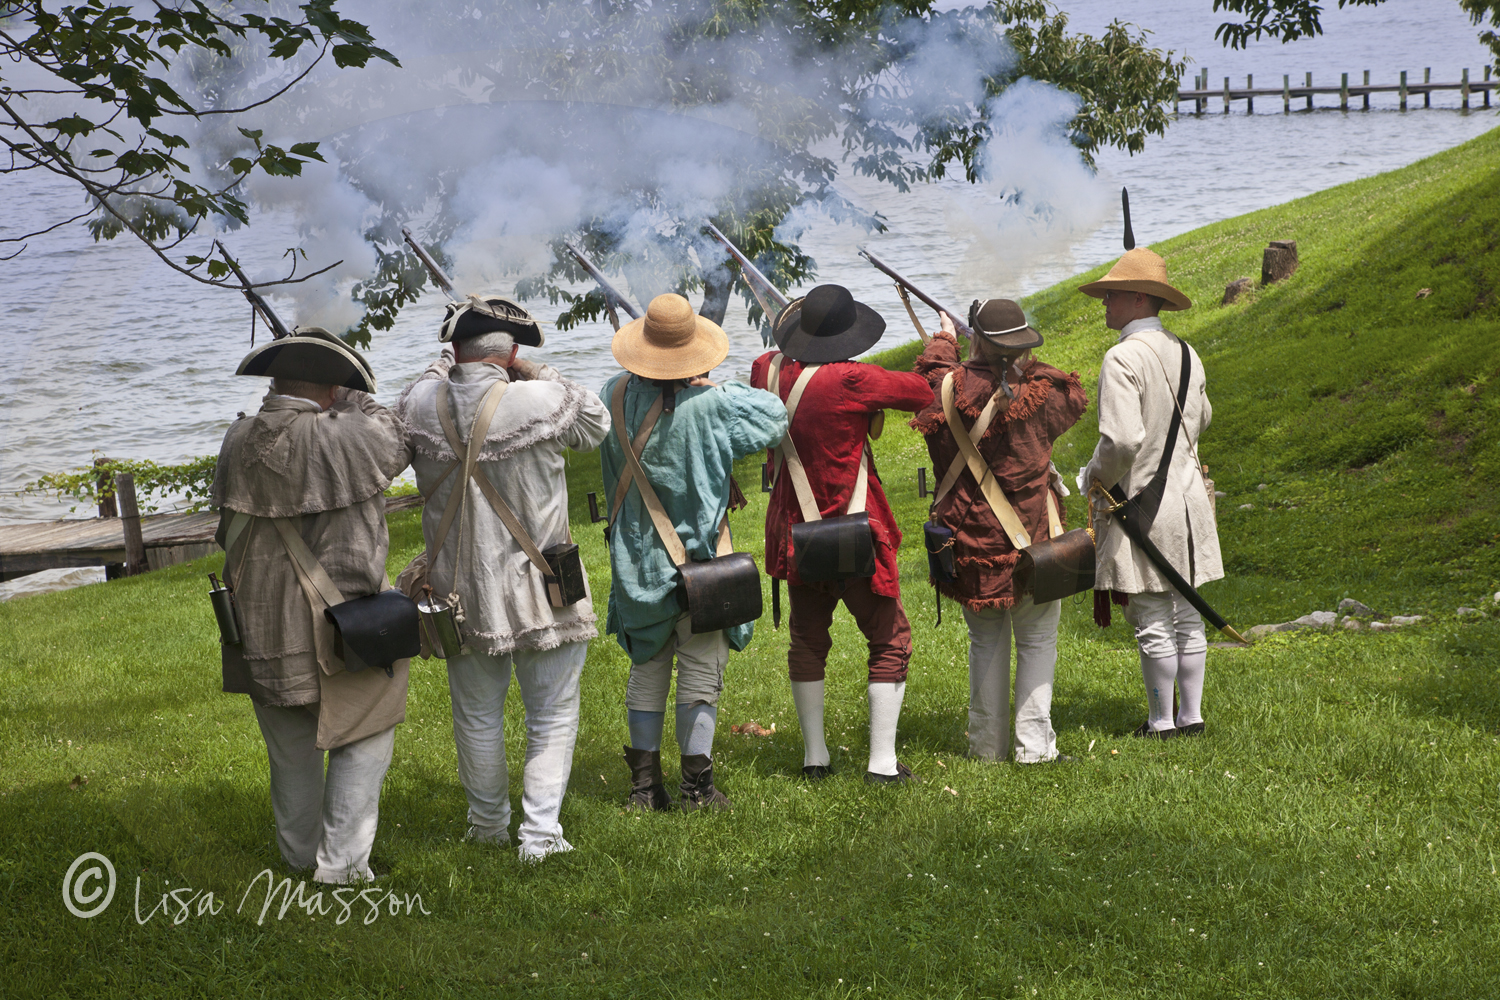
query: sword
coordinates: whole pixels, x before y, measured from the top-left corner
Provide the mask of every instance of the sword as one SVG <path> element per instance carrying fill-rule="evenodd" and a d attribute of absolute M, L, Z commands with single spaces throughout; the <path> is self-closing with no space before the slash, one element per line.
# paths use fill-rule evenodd
<path fill-rule="evenodd" d="M 1097 479 L 1093 482 L 1095 489 L 1109 497 L 1107 509 L 1115 518 L 1128 538 L 1146 555 L 1148 559 L 1177 591 L 1207 620 L 1216 628 L 1237 642 L 1248 645 L 1248 641 L 1223 618 L 1169 562 L 1165 556 L 1149 538 L 1138 519 L 1130 515 L 1123 501 L 1123 497 L 1112 492 Z"/>

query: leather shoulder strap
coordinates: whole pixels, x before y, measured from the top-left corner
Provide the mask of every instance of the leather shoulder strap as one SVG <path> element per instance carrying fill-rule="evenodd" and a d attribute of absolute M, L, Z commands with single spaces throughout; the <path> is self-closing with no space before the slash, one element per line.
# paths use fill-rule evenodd
<path fill-rule="evenodd" d="M 493 510 L 525 553 L 535 568 L 545 576 L 550 576 L 552 571 L 543 554 L 515 513 L 483 470 L 478 467 L 478 459 L 495 412 L 507 386 L 505 381 L 497 381 L 484 398 L 474 420 L 465 454 L 463 480 L 472 479 L 478 486 Z"/>
<path fill-rule="evenodd" d="M 300 518 L 271 518 L 276 528 L 310 604 L 315 608 L 319 602 L 328 607 L 344 603 L 345 597 L 333 582 L 302 538 L 295 522 Z"/>
<path fill-rule="evenodd" d="M 774 486 L 783 464 L 790 475 L 794 491 L 805 522 L 820 521 L 822 517 L 805 470 L 791 435 L 791 427 L 801 399 L 812 377 L 823 366 L 810 364 L 800 372 L 785 403 L 788 415 L 788 428 L 782 440 L 776 448 L 778 462 L 772 478 Z M 865 511 L 868 487 L 869 442 L 863 442 L 858 473 L 846 512 L 851 514 Z M 779 393 L 779 376 L 783 355 L 779 354 L 772 360 L 772 377 L 768 381 L 771 391 Z"/>
<path fill-rule="evenodd" d="M 683 544 L 640 463 L 640 457 L 627 436 L 623 403 L 629 377 L 620 377 L 611 400 L 611 417 L 627 466 L 622 478 L 628 473 L 638 490 L 669 557 L 675 565 L 680 566 L 687 562 L 687 555 Z M 617 500 L 615 512 L 611 519 L 611 526 L 623 505 L 623 494 Z M 658 413 L 661 400 L 659 396 L 652 408 Z M 644 437 L 640 443 L 643 452 L 645 443 Z M 646 437 L 649 437 L 650 428 L 646 428 Z M 655 420 L 649 422 L 654 426 Z"/>
<path fill-rule="evenodd" d="M 975 478 L 986 501 L 996 516 L 1016 550 L 1030 547 L 1031 539 L 1016 513 L 996 481 L 991 470 L 980 454 L 963 425 L 955 404 L 951 372 L 944 380 L 942 387 L 942 400 L 947 420 L 971 473 Z"/>
<path fill-rule="evenodd" d="M 995 393 L 983 409 L 972 428 L 967 432 L 969 440 L 977 447 L 1000 410 L 1000 395 Z M 966 465 L 966 455 L 961 446 L 957 454 L 946 471 L 935 493 L 933 502 L 934 506 L 943 499 L 956 483 Z M 953 377 L 951 371 L 944 379 L 944 390 L 950 386 Z"/>

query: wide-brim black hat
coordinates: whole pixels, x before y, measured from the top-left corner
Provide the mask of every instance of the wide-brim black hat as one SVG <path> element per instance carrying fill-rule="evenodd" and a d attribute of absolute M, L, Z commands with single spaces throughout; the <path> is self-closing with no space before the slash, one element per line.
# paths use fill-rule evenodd
<path fill-rule="evenodd" d="M 873 347 L 882 337 L 887 323 L 875 310 L 855 300 L 847 288 L 833 284 L 818 285 L 803 297 L 790 303 L 777 318 L 772 338 L 787 357 L 801 362 L 819 364 L 850 359 Z"/>
<path fill-rule="evenodd" d="M 440 334 L 440 342 L 452 342 L 495 332 L 509 333 L 516 344 L 533 347 L 543 346 L 544 335 L 540 324 L 532 314 L 513 300 L 499 295 L 471 295 L 465 301 L 448 304 Z"/>
<path fill-rule="evenodd" d="M 1007 350 L 1024 350 L 1041 346 L 1045 342 L 1040 332 L 1030 326 L 1023 310 L 1018 303 L 1007 299 L 989 299 L 984 301 L 976 300 L 972 303 L 969 313 L 969 326 L 978 334 L 997 346 Z"/>
<path fill-rule="evenodd" d="M 275 340 L 254 349 L 241 360 L 235 375 L 293 379 L 320 384 L 342 386 L 371 393 L 376 392 L 376 381 L 369 363 L 359 354 L 330 332 L 318 327 L 298 327 L 291 336 Z"/>

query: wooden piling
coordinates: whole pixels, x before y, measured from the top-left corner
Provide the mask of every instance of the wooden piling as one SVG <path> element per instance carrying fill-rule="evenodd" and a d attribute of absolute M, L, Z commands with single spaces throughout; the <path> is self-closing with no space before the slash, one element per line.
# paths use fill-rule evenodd
<path fill-rule="evenodd" d="M 1408 93 L 1407 86 L 1407 71 L 1403 70 L 1400 74 L 1399 105 L 1401 111 L 1407 111 L 1407 106 Z"/>
<path fill-rule="evenodd" d="M 1483 105 L 1486 109 L 1490 107 L 1490 87 L 1486 86 L 1484 93 Z M 1491 66 L 1487 65 L 1484 69 L 1484 78 L 1487 85 L 1491 81 Z"/>
<path fill-rule="evenodd" d="M 1370 94 L 1368 90 L 1363 94 L 1363 110 L 1370 110 Z M 1370 84 L 1370 72 L 1368 69 L 1363 72 L 1363 83 L 1367 88 Z"/>
<path fill-rule="evenodd" d="M 126 556 L 125 575 L 131 576 L 146 572 L 148 566 L 133 476 L 128 473 L 118 473 L 115 478 L 115 487 L 123 530 Z"/>
<path fill-rule="evenodd" d="M 1430 108 L 1431 90 L 1424 90 L 1424 108 Z M 1431 68 L 1429 67 L 1424 69 L 1424 84 L 1430 84 L 1431 80 Z"/>
<path fill-rule="evenodd" d="M 111 478 L 102 467 L 107 466 L 110 461 L 107 457 L 99 457 L 94 460 L 94 467 L 100 470 L 96 475 L 96 489 L 98 516 L 102 518 L 113 518 L 118 516 L 118 512 L 114 493 Z"/>
<path fill-rule="evenodd" d="M 1348 108 L 1348 73 L 1346 72 L 1341 75 L 1340 106 L 1341 110 L 1347 112 Z"/>
<path fill-rule="evenodd" d="M 1306 96 L 1306 110 L 1311 110 L 1313 107 L 1313 95 L 1309 92 Z M 1313 74 L 1310 72 L 1306 72 L 1306 87 L 1311 88 L 1313 81 Z"/>
<path fill-rule="evenodd" d="M 1252 95 L 1247 97 L 1247 114 L 1253 114 L 1254 104 L 1253 92 Z M 1247 75 L 1247 90 L 1253 91 L 1253 75 Z"/>
<path fill-rule="evenodd" d="M 1224 104 L 1223 111 L 1226 115 L 1230 113 L 1230 79 L 1227 75 L 1224 79 L 1223 94 L 1223 100 Z"/>
<path fill-rule="evenodd" d="M 1462 110 L 1468 111 L 1470 106 L 1469 68 L 1464 68 L 1462 72 L 1461 88 Z"/>
<path fill-rule="evenodd" d="M 1284 74 L 1283 79 L 1283 108 L 1284 114 L 1289 114 L 1290 100 L 1289 74 Z"/>

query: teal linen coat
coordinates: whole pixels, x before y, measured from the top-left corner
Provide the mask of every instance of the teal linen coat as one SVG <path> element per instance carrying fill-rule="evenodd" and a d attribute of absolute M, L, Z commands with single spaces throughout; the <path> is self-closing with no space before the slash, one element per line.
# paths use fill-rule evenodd
<path fill-rule="evenodd" d="M 705 560 L 715 555 L 719 525 L 728 508 L 729 480 L 734 461 L 780 442 L 788 427 L 785 407 L 774 394 L 732 380 L 715 387 L 688 387 L 678 392 L 674 413 L 662 413 L 643 451 L 641 462 L 690 559 Z M 675 592 L 680 578 L 658 535 L 638 489 L 632 486 L 611 526 L 609 543 L 612 571 L 607 627 L 635 663 L 644 663 L 659 653 L 669 640 L 681 611 Z M 600 395 L 608 407 L 619 379 L 629 379 L 623 404 L 626 438 L 632 438 L 660 391 L 654 383 L 623 372 L 606 385 Z M 626 460 L 618 436 L 612 429 L 600 446 L 606 497 L 612 501 Z M 753 622 L 724 631 L 733 650 L 743 650 L 753 634 Z"/>

